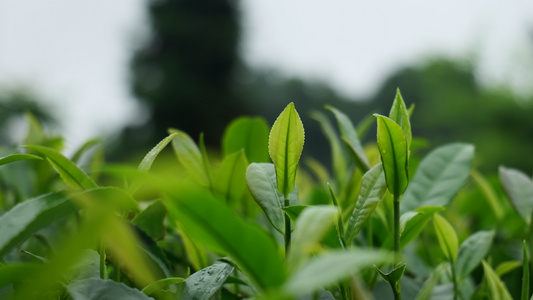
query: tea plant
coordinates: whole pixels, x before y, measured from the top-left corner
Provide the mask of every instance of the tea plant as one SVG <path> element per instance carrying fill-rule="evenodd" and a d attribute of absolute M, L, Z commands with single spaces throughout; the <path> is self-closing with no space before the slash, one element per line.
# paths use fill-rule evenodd
<path fill-rule="evenodd" d="M 423 143 L 411 134 L 410 115 L 416 112 L 412 106 L 408 109 L 398 90 L 388 116 L 376 114 L 367 119 L 377 123 L 377 143 L 362 144 L 361 139 L 368 132 L 370 123 L 366 120 L 355 126 L 343 112 L 327 105 L 326 112 L 316 111 L 310 114 L 320 125 L 331 148 L 331 173 L 323 160 L 301 157 L 305 141 L 304 126 L 294 105 L 290 102 L 270 128 L 262 118 L 241 117 L 229 124 L 223 137 L 220 153 L 206 148 L 201 135 L 197 143 L 183 131 L 170 128 L 169 135 L 153 148 L 136 167 L 106 163 L 96 140 L 87 141 L 70 159 L 62 154 L 62 138 L 47 135 L 35 119 L 29 115 L 30 128 L 21 153 L 4 149 L 5 156 L 0 161 L 1 208 L 0 225 L 0 296 L 5 299 L 364 299 L 530 299 L 530 255 L 533 242 L 533 180 L 520 171 L 502 166 L 499 171 L 499 180 L 509 202 L 504 201 L 498 183 L 472 169 L 474 146 L 462 142 L 439 146 L 420 158 Z M 162 155 L 170 143 L 177 160 Z"/>

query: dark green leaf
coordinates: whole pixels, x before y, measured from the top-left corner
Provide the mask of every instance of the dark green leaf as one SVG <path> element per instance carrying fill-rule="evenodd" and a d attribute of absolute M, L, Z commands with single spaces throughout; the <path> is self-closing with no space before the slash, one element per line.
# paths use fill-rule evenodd
<path fill-rule="evenodd" d="M 259 228 L 244 221 L 226 206 L 215 198 L 209 192 L 191 184 L 176 184 L 172 189 L 169 189 L 170 196 L 166 203 L 171 220 L 179 222 L 182 228 L 189 236 L 194 237 L 195 241 L 204 245 L 211 250 L 230 256 L 239 266 L 261 289 L 280 285 L 284 282 L 285 276 L 283 269 L 283 261 L 272 238 Z"/>
<path fill-rule="evenodd" d="M 531 217 L 533 210 L 533 183 L 530 177 L 518 170 L 501 166 L 499 169 L 499 173 L 500 181 L 509 199 L 520 216 L 529 224 L 531 223 Z"/>
<path fill-rule="evenodd" d="M 184 288 L 181 296 L 181 300 L 211 299 L 215 292 L 219 290 L 224 283 L 226 279 L 233 271 L 234 267 L 225 263 L 217 263 L 201 270 L 193 274 L 185 280 Z"/>
<path fill-rule="evenodd" d="M 487 254 L 491 246 L 494 235 L 494 231 L 479 231 L 472 235 L 467 238 L 461 245 L 459 249 L 457 260 L 455 264 L 455 268 L 457 273 L 457 276 L 460 280 L 467 277 L 481 261 Z"/>
<path fill-rule="evenodd" d="M 166 216 L 166 209 L 162 202 L 159 200 L 150 205 L 132 220 L 133 225 L 134 224 L 142 230 L 149 236 L 156 241 L 164 238 L 166 232 L 165 231 L 164 221 Z"/>
<path fill-rule="evenodd" d="M 283 211 L 280 209 L 284 207 L 284 197 L 279 191 L 277 187 L 275 168 L 273 164 L 267 163 L 253 163 L 248 166 L 246 173 L 246 181 L 249 189 L 254 199 L 263 210 L 268 219 L 275 229 L 284 235 L 285 229 L 284 224 L 285 224 Z M 296 205 L 298 197 L 298 190 L 295 188 L 289 196 L 291 206 L 292 205 Z"/>
<path fill-rule="evenodd" d="M 353 239 L 354 239 L 365 223 L 369 218 L 382 199 L 386 191 L 386 183 L 382 165 L 378 164 L 371 169 L 363 176 L 359 195 L 354 208 L 347 225 L 344 238 L 349 245 Z"/>
<path fill-rule="evenodd" d="M 96 183 L 81 169 L 77 166 L 70 160 L 54 149 L 46 147 L 31 145 L 26 146 L 26 148 L 40 153 L 41 154 L 46 156 L 48 160 L 54 168 L 60 175 L 63 179 L 72 189 L 76 190 L 80 190 L 93 188 L 97 187 Z"/>
<path fill-rule="evenodd" d="M 288 196 L 293 190 L 295 186 L 295 180 L 297 167 L 303 148 L 305 136 L 302 122 L 292 102 L 291 102 L 278 117 L 272 127 L 269 137 L 269 154 L 275 166 L 278 191 L 285 196 Z"/>
<path fill-rule="evenodd" d="M 88 279 L 77 281 L 67 286 L 69 293 L 73 300 L 97 300 L 114 299 L 143 300 L 154 299 L 136 289 L 129 287 L 122 283 L 120 283 L 110 280 L 104 280 L 97 278 Z"/>
<path fill-rule="evenodd" d="M 380 153 L 388 189 L 393 195 L 398 196 L 403 194 L 408 184 L 408 151 L 406 137 L 401 127 L 396 123 L 387 117 L 375 114 L 377 121 L 377 142 Z"/>
<path fill-rule="evenodd" d="M 268 145 L 269 126 L 263 118 L 258 117 L 254 118 L 246 117 L 239 117 L 230 123 L 223 136 L 222 145 L 223 152 L 225 157 L 242 149 L 244 149 L 247 159 L 250 163 L 254 162 L 258 163 L 263 162 L 269 162 Z"/>
<path fill-rule="evenodd" d="M 74 212 L 75 208 L 66 196 L 60 193 L 51 193 L 20 203 L 0 217 L 0 252 L 0 257 L 12 248 L 25 240 L 38 230 L 56 220 Z"/>
<path fill-rule="evenodd" d="M 15 283 L 21 282 L 27 280 L 30 274 L 32 274 L 43 271 L 47 266 L 40 263 L 36 264 L 31 263 L 14 263 L 10 264 L 0 265 L 0 287 L 2 287 Z"/>
<path fill-rule="evenodd" d="M 402 214 L 422 206 L 444 206 L 448 205 L 469 176 L 472 161 L 474 153 L 474 146 L 467 144 L 461 144 L 456 143 L 442 146 L 434 150 L 425 157 L 421 162 L 403 197 L 401 208 Z"/>
<path fill-rule="evenodd" d="M 471 175 L 473 182 L 477 185 L 487 201 L 492 210 L 493 214 L 496 216 L 497 220 L 501 220 L 504 216 L 504 210 L 501 203 L 499 198 L 496 193 L 492 187 L 482 174 L 475 170 L 471 170 Z"/>
<path fill-rule="evenodd" d="M 417 209 L 413 212 L 408 212 L 402 215 L 400 220 L 401 228 L 401 236 L 400 247 L 403 248 L 416 238 L 420 233 L 426 226 L 436 212 L 444 210 L 444 208 L 439 206 L 430 206 L 426 207 L 421 207 Z M 392 245 L 392 239 L 391 242 Z"/>
<path fill-rule="evenodd" d="M 385 273 L 378 268 L 376 266 L 376 269 L 382 278 L 387 282 L 394 285 L 398 284 L 398 283 L 401 279 L 404 273 L 406 268 L 406 265 L 407 264 L 403 263 L 398 266 L 388 273 Z"/>

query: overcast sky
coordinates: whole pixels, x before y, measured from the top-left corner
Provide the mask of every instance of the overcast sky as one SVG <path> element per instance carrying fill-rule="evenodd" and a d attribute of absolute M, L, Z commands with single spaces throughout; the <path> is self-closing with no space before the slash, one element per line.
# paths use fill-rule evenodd
<path fill-rule="evenodd" d="M 506 82 L 518 86 L 524 86 L 528 79 L 521 75 L 520 68 L 531 67 L 523 62 L 531 62 L 532 44 L 528 39 L 528 29 L 533 28 L 533 1 L 519 0 L 505 3 L 495 0 L 402 1 L 310 0 L 241 0 L 243 17 L 244 35 L 242 46 L 244 58 L 252 65 L 274 67 L 287 74 L 326 80 L 347 95 L 365 96 L 372 93 L 386 74 L 397 68 L 435 54 L 461 58 L 476 55 L 483 78 L 486 82 Z M 66 0 L 0 0 L 0 87 L 15 84 L 29 84 L 47 99 L 52 99 L 61 116 L 69 146 L 77 145 L 89 137 L 111 132 L 132 118 L 138 118 L 138 110 L 128 91 L 127 79 L 128 63 L 136 36 L 140 35 L 145 27 L 144 0 L 96 0 L 88 1 Z"/>

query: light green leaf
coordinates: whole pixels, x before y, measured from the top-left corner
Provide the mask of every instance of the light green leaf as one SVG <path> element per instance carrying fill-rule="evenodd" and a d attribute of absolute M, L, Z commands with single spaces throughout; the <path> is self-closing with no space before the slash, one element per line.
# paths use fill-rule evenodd
<path fill-rule="evenodd" d="M 104 280 L 97 278 L 90 278 L 83 280 L 77 281 L 67 286 L 68 291 L 73 300 L 87 300 L 110 299 L 120 299 L 143 300 L 154 299 L 136 289 L 129 287 L 122 283 L 120 283 L 110 280 Z"/>
<path fill-rule="evenodd" d="M 208 191 L 189 183 L 182 183 L 174 186 L 168 190 L 169 196 L 165 201 L 171 221 L 177 221 L 188 236 L 194 237 L 195 241 L 216 252 L 230 256 L 238 265 L 242 271 L 246 274 L 262 289 L 281 285 L 285 279 L 283 261 L 278 251 L 274 240 L 258 227 L 247 223 L 239 217 L 225 205 L 219 201 Z"/>
<path fill-rule="evenodd" d="M 154 293 L 158 291 L 160 291 L 169 286 L 185 282 L 185 279 L 180 277 L 172 277 L 168 278 L 164 278 L 150 284 L 143 288 L 142 292 L 147 295 L 149 296 Z"/>
<path fill-rule="evenodd" d="M 0 158 L 0 165 L 2 165 L 13 162 L 24 160 L 42 160 L 42 157 L 36 156 L 37 155 L 25 154 L 14 154 L 10 155 Z"/>
<path fill-rule="evenodd" d="M 343 113 L 337 109 L 330 106 L 326 106 L 326 109 L 328 109 L 333 113 L 337 120 L 340 133 L 341 133 L 341 138 L 345 144 L 348 150 L 357 166 L 361 169 L 363 173 L 367 171 L 370 167 L 368 160 L 364 152 L 360 141 L 353 125 L 349 118 Z"/>
<path fill-rule="evenodd" d="M 458 239 L 455 231 L 449 222 L 444 218 L 437 214 L 435 214 L 433 220 L 434 226 L 441 249 L 446 257 L 451 263 L 455 263 L 457 259 L 459 245 L 458 244 Z"/>
<path fill-rule="evenodd" d="M 35 232 L 54 221 L 67 215 L 74 212 L 75 208 L 66 196 L 60 193 L 50 193 L 20 203 L 4 214 L 0 218 L 0 253 L 0 257 L 7 253 L 13 247 L 27 239 Z"/>
<path fill-rule="evenodd" d="M 530 177 L 518 170 L 500 166 L 499 173 L 500 181 L 505 192 L 513 206 L 520 216 L 525 220 L 527 224 L 531 224 L 531 215 L 533 211 L 533 183 Z"/>
<path fill-rule="evenodd" d="M 152 165 L 156 158 L 163 149 L 179 134 L 177 133 L 173 133 L 168 136 L 162 140 L 153 148 L 147 153 L 141 162 L 138 167 L 139 170 L 145 171 L 149 171 Z"/>
<path fill-rule="evenodd" d="M 378 268 L 376 266 L 375 268 L 384 280 L 392 285 L 397 285 L 401 279 L 404 273 L 406 268 L 406 264 L 404 263 L 399 264 L 401 265 L 396 266 L 393 270 L 388 273 L 385 273 Z"/>
<path fill-rule="evenodd" d="M 402 129 L 404 133 L 406 138 L 408 152 L 412 141 L 412 137 L 409 112 L 402 97 L 399 89 L 397 89 L 396 97 L 393 103 L 389 114 L 389 118 L 398 124 Z"/>
<path fill-rule="evenodd" d="M 222 146 L 224 157 L 243 149 L 249 162 L 254 162 L 258 163 L 263 162 L 269 162 L 268 145 L 269 126 L 263 118 L 258 117 L 254 118 L 246 117 L 239 117 L 231 122 L 226 129 L 222 141 Z"/>
<path fill-rule="evenodd" d="M 336 220 L 334 219 L 338 214 L 338 208 L 331 206 L 312 206 L 305 209 L 298 218 L 295 224 L 295 229 L 292 236 L 291 247 L 289 254 L 288 261 L 289 268 L 295 270 L 308 258 L 310 254 L 317 250 L 320 242 L 334 225 Z"/>
<path fill-rule="evenodd" d="M 275 229 L 284 235 L 285 229 L 284 225 L 285 223 L 283 211 L 280 209 L 284 207 L 284 197 L 279 191 L 277 187 L 275 168 L 273 164 L 267 163 L 253 163 L 248 166 L 246 173 L 246 181 L 249 189 L 254 199 L 263 210 L 268 219 Z M 290 205 L 296 205 L 298 202 L 298 190 L 295 188 L 289 196 L 290 201 Z"/>
<path fill-rule="evenodd" d="M 353 211 L 347 225 L 344 238 L 349 245 L 351 243 L 380 202 L 386 191 L 386 183 L 382 165 L 378 164 L 368 171 L 362 178 L 360 192 Z"/>
<path fill-rule="evenodd" d="M 455 264 L 455 267 L 459 280 L 466 278 L 479 264 L 489 251 L 494 235 L 494 231 L 479 231 L 468 237 L 461 245 L 459 249 L 458 254 L 457 260 Z"/>
<path fill-rule="evenodd" d="M 405 135 L 401 127 L 396 123 L 387 117 L 375 114 L 377 121 L 377 142 L 380 153 L 388 189 L 393 195 L 398 196 L 404 193 L 409 181 L 408 174 L 408 149 Z"/>
<path fill-rule="evenodd" d="M 430 206 L 426 207 L 420 207 L 414 211 L 415 215 L 409 218 L 408 216 L 409 212 L 402 215 L 400 220 L 401 228 L 401 236 L 400 247 L 403 248 L 416 238 L 420 233 L 426 226 L 436 212 L 444 210 L 444 208 L 439 206 Z"/>
<path fill-rule="evenodd" d="M 491 299 L 496 300 L 513 300 L 504 284 L 494 271 L 490 265 L 483 260 L 482 263 L 485 274 L 485 277 L 488 283 Z"/>
<path fill-rule="evenodd" d="M 166 215 L 166 208 L 160 200 L 157 200 L 146 208 L 132 220 L 132 223 L 138 227 L 155 241 L 162 240 L 164 237 L 166 232 L 165 229 L 164 222 Z"/>
<path fill-rule="evenodd" d="M 221 287 L 224 283 L 226 279 L 233 271 L 234 267 L 226 263 L 217 263 L 201 270 L 193 274 L 185 280 L 184 288 L 180 300 L 210 299 Z"/>
<path fill-rule="evenodd" d="M 215 175 L 214 189 L 215 193 L 223 199 L 227 203 L 239 203 L 240 200 L 246 188 L 246 181 L 245 176 L 248 165 L 244 151 L 241 150 L 225 157 Z"/>
<path fill-rule="evenodd" d="M 520 261 L 506 261 L 501 263 L 496 267 L 495 271 L 498 276 L 501 277 L 506 274 L 522 266 L 522 262 Z"/>
<path fill-rule="evenodd" d="M 504 210 L 501 203 L 499 198 L 496 193 L 492 187 L 482 174 L 475 170 L 471 170 L 471 176 L 473 181 L 479 188 L 481 192 L 484 196 L 492 210 L 493 214 L 495 215 L 497 220 L 501 220 L 504 216 Z"/>
<path fill-rule="evenodd" d="M 283 211 L 288 215 L 292 222 L 296 222 L 298 218 L 301 214 L 306 208 L 310 207 L 310 205 L 290 205 L 292 206 L 287 206 L 282 208 Z"/>
<path fill-rule="evenodd" d="M 350 250 L 346 251 L 330 251 L 311 260 L 289 278 L 283 289 L 286 294 L 295 296 L 309 294 L 322 288 L 330 286 L 342 279 L 352 274 L 357 274 L 361 271 L 375 264 L 384 264 L 392 261 L 391 255 L 376 251 L 360 250 Z"/>
<path fill-rule="evenodd" d="M 285 196 L 288 196 L 293 190 L 295 186 L 295 178 L 299 159 L 303 150 L 304 140 L 305 137 L 303 124 L 292 102 L 283 110 L 283 111 L 276 120 L 270 132 L 269 139 L 269 154 L 275 166 L 278 190 Z"/>
<path fill-rule="evenodd" d="M 25 148 L 35 151 L 47 157 L 47 158 L 50 163 L 63 179 L 72 189 L 77 190 L 89 189 L 97 187 L 96 183 L 81 169 L 75 164 L 56 150 L 49 148 L 40 146 L 32 145 L 25 146 Z"/>
<path fill-rule="evenodd" d="M 469 175 L 474 152 L 474 146 L 467 144 L 454 143 L 439 147 L 431 152 L 422 160 L 403 197 L 400 209 L 402 214 L 422 206 L 444 206 L 448 205 L 467 179 Z"/>
<path fill-rule="evenodd" d="M 194 141 L 184 132 L 170 128 L 169 133 L 172 134 L 176 134 L 172 140 L 173 148 L 180 162 L 189 173 L 194 180 L 204 186 L 211 186 L 211 180 L 208 171 L 209 166 L 205 166 L 200 150 Z"/>
<path fill-rule="evenodd" d="M 346 155 L 341 145 L 340 140 L 337 134 L 329 120 L 324 114 L 318 111 L 312 111 L 310 115 L 313 119 L 319 122 L 321 129 L 323 133 L 327 139 L 331 148 L 331 160 L 334 174 L 338 184 L 342 186 L 346 180 L 347 168 L 347 160 Z"/>

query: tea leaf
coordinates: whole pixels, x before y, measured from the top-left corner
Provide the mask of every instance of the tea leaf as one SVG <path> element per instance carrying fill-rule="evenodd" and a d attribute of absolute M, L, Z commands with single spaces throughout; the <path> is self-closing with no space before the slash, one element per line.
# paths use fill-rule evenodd
<path fill-rule="evenodd" d="M 377 142 L 383 164 L 387 186 L 392 195 L 398 196 L 403 194 L 408 184 L 408 151 L 406 137 L 401 127 L 396 123 L 387 117 L 375 114 L 377 121 Z"/>
<path fill-rule="evenodd" d="M 491 299 L 496 300 L 513 300 L 509 293 L 507 289 L 501 280 L 494 271 L 490 265 L 483 260 L 482 263 L 485 274 L 485 277 L 488 283 Z"/>
<path fill-rule="evenodd" d="M 40 263 L 36 264 L 32 263 L 14 263 L 10 264 L 6 264 L 0 265 L 0 287 L 24 281 L 28 279 L 28 274 L 33 274 L 40 271 L 45 270 L 46 265 Z"/>
<path fill-rule="evenodd" d="M 335 218 L 338 214 L 338 208 L 331 206 L 312 206 L 305 209 L 298 218 L 295 224 L 295 229 L 292 236 L 291 246 L 291 250 L 289 253 L 288 264 L 291 269 L 297 269 L 317 247 L 319 242 L 323 239 L 335 223 Z"/>
<path fill-rule="evenodd" d="M 471 170 L 471 176 L 475 184 L 477 185 L 487 201 L 493 212 L 497 220 L 501 220 L 504 216 L 504 210 L 501 203 L 499 198 L 496 193 L 492 187 L 482 174 L 475 170 Z"/>
<path fill-rule="evenodd" d="M 393 103 L 389 114 L 389 118 L 398 124 L 402 129 L 404 133 L 406 138 L 407 148 L 409 151 L 412 138 L 411 128 L 410 121 L 410 115 L 408 110 L 402 97 L 399 89 L 397 89 L 396 97 Z"/>
<path fill-rule="evenodd" d="M 138 227 L 155 241 L 160 240 L 164 238 L 166 232 L 164 222 L 166 215 L 166 209 L 162 202 L 159 200 L 153 203 L 145 209 L 132 220 L 132 223 Z"/>
<path fill-rule="evenodd" d="M 2 165 L 13 162 L 24 160 L 42 160 L 42 157 L 36 156 L 37 155 L 25 154 L 14 154 L 10 155 L 0 158 L 0 165 Z"/>
<path fill-rule="evenodd" d="M 527 224 L 531 224 L 531 215 L 533 211 L 533 183 L 530 177 L 518 170 L 500 166 L 499 173 L 500 181 L 507 195 L 513 206 L 518 213 Z"/>
<path fill-rule="evenodd" d="M 277 250 L 277 246 L 270 236 L 257 227 L 245 222 L 226 206 L 215 198 L 211 193 L 196 186 L 183 183 L 168 189 L 170 198 L 165 201 L 171 220 L 179 222 L 181 227 L 190 237 L 194 237 L 196 242 L 200 243 L 212 250 L 230 256 L 239 266 L 261 289 L 280 285 L 284 282 L 285 276 L 282 259 Z"/>
<path fill-rule="evenodd" d="M 494 231 L 479 231 L 468 237 L 461 245 L 459 249 L 458 254 L 457 260 L 455 264 L 457 275 L 460 280 L 465 278 L 478 266 L 481 261 L 487 254 L 490 248 L 494 235 Z"/>
<path fill-rule="evenodd" d="M 458 239 L 455 231 L 449 222 L 438 214 L 434 215 L 433 222 L 439 243 L 441 249 L 446 257 L 451 263 L 455 263 L 457 259 L 458 251 Z"/>
<path fill-rule="evenodd" d="M 363 177 L 361 183 L 361 189 L 354 208 L 347 225 L 344 238 L 349 245 L 353 239 L 354 239 L 365 223 L 369 218 L 382 199 L 386 191 L 386 183 L 382 165 L 378 164 L 368 171 Z"/>
<path fill-rule="evenodd" d="M 88 279 L 77 281 L 67 286 L 69 293 L 73 300 L 102 299 L 121 299 L 144 300 L 154 299 L 136 289 L 129 287 L 122 283 L 120 283 L 110 280 L 104 280 L 97 278 Z"/>
<path fill-rule="evenodd" d="M 520 261 L 507 261 L 501 263 L 496 267 L 495 272 L 499 277 L 501 277 L 506 274 L 522 266 L 522 262 Z"/>
<path fill-rule="evenodd" d="M 357 166 L 361 169 L 363 173 L 367 171 L 370 167 L 368 160 L 365 155 L 360 141 L 353 125 L 349 118 L 343 113 L 337 109 L 329 105 L 325 107 L 332 112 L 336 118 L 338 123 L 339 130 L 341 134 L 341 138 L 345 144 L 348 150 L 351 154 Z"/>
<path fill-rule="evenodd" d="M 285 224 L 283 211 L 280 209 L 284 207 L 284 197 L 279 191 L 277 187 L 275 168 L 273 164 L 267 163 L 253 163 L 248 166 L 246 173 L 246 181 L 249 189 L 254 199 L 264 211 L 268 219 L 275 229 L 284 235 L 285 229 L 284 224 Z M 290 201 L 290 205 L 296 205 L 298 202 L 298 190 L 295 188 L 289 196 Z"/>
<path fill-rule="evenodd" d="M 471 164 L 474 153 L 474 148 L 472 145 L 455 143 L 442 146 L 434 150 L 425 157 L 421 162 L 403 197 L 401 208 L 402 214 L 422 206 L 447 206 L 469 176 Z"/>
<path fill-rule="evenodd" d="M 406 265 L 407 264 L 403 263 L 398 266 L 396 266 L 393 270 L 388 273 L 385 273 L 379 269 L 380 268 L 375 267 L 378 272 L 380 275 L 384 280 L 392 285 L 396 285 L 401 279 L 404 273 L 406 268 Z"/>
<path fill-rule="evenodd" d="M 402 249 L 407 245 L 419 235 L 421 231 L 425 228 L 427 224 L 433 217 L 436 212 L 444 210 L 444 208 L 439 206 L 430 206 L 426 207 L 421 207 L 414 211 L 415 215 L 409 218 L 406 218 L 409 212 L 402 215 L 400 220 L 401 226 L 401 238 L 400 245 Z"/>
<path fill-rule="evenodd" d="M 242 149 L 244 149 L 248 162 L 269 162 L 268 145 L 269 127 L 266 121 L 262 118 L 239 117 L 230 123 L 226 129 L 222 141 L 222 149 L 225 157 Z"/>
<path fill-rule="evenodd" d="M 75 211 L 74 205 L 70 202 L 68 197 L 61 193 L 50 193 L 23 202 L 18 204 L 0 217 L 0 232 L 3 232 L 0 236 L 0 257 L 6 254 L 13 247 L 27 239 L 34 233 L 45 226 L 58 219 L 62 218 L 66 215 Z"/>
<path fill-rule="evenodd" d="M 172 140 L 172 144 L 179 161 L 185 168 L 193 179 L 204 186 L 210 186 L 211 182 L 208 171 L 209 166 L 205 166 L 200 150 L 194 141 L 185 133 L 181 131 L 170 128 L 169 133 L 176 134 Z"/>
<path fill-rule="evenodd" d="M 172 133 L 161 141 L 153 148 L 147 153 L 141 162 L 138 167 L 139 170 L 145 171 L 149 171 L 152 165 L 156 158 L 163 149 L 179 134 L 177 133 Z"/>
<path fill-rule="evenodd" d="M 45 155 L 50 163 L 63 179 L 72 189 L 77 190 L 89 189 L 97 187 L 96 183 L 81 169 L 77 166 L 70 160 L 54 149 L 40 146 L 32 145 L 25 146 L 25 148 L 35 151 L 43 155 Z"/>
<path fill-rule="evenodd" d="M 185 284 L 180 299 L 185 300 L 206 299 L 210 299 L 221 287 L 224 283 L 226 279 L 233 271 L 234 267 L 226 263 L 217 263 L 201 270 L 193 274 L 185 280 Z"/>
<path fill-rule="evenodd" d="M 215 176 L 214 191 L 227 203 L 238 203 L 244 193 L 246 186 L 246 181 L 245 176 L 248 165 L 244 151 L 241 150 L 225 157 L 220 166 Z"/>
<path fill-rule="evenodd" d="M 330 286 L 342 279 L 352 274 L 356 274 L 362 270 L 376 264 L 381 264 L 391 262 L 393 258 L 389 255 L 381 252 L 364 250 L 348 250 L 346 251 L 330 251 L 311 260 L 290 277 L 283 289 L 286 294 L 295 296 L 309 294 L 322 288 Z"/>
<path fill-rule="evenodd" d="M 304 128 L 301 120 L 292 102 L 283 110 L 283 111 L 276 120 L 270 132 L 269 139 L 269 153 L 275 167 L 277 183 L 277 187 L 281 194 L 288 196 L 293 190 L 295 186 L 295 178 L 299 159 L 303 150 L 304 140 Z"/>
<path fill-rule="evenodd" d="M 142 290 L 143 293 L 149 296 L 154 293 L 163 289 L 171 285 L 177 284 L 185 282 L 185 279 L 180 277 L 171 277 L 169 278 L 164 278 L 152 283 L 148 285 L 144 288 Z"/>
<path fill-rule="evenodd" d="M 334 174 L 337 181 L 339 185 L 343 185 L 346 180 L 347 168 L 347 160 L 346 155 L 341 145 L 340 140 L 332 125 L 327 117 L 322 113 L 318 111 L 312 111 L 310 117 L 316 120 L 320 125 L 321 129 L 323 133 L 327 139 L 331 148 L 331 160 Z"/>

